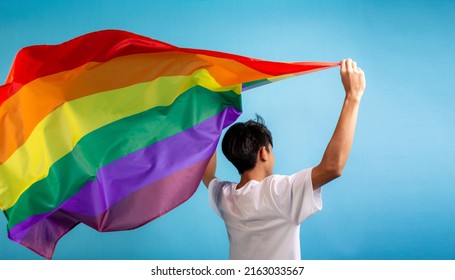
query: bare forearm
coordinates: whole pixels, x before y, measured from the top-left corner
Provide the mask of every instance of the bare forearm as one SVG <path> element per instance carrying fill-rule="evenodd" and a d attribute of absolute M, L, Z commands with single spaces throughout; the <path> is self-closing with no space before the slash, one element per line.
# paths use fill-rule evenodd
<path fill-rule="evenodd" d="M 321 161 L 321 164 L 325 166 L 327 170 L 331 171 L 334 177 L 341 176 L 351 150 L 354 137 L 360 102 L 360 100 L 352 98 L 346 98 L 344 102 L 340 116 L 336 127 L 332 137 L 328 145 Z"/>

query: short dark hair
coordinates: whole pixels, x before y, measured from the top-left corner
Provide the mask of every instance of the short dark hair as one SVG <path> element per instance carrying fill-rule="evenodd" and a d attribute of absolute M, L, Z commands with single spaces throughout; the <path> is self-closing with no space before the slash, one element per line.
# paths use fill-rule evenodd
<path fill-rule="evenodd" d="M 268 152 L 269 150 L 268 145 L 274 146 L 271 133 L 265 125 L 263 118 L 256 114 L 256 120 L 252 120 L 242 123 L 236 123 L 229 128 L 226 132 L 222 142 L 222 150 L 227 159 L 235 166 L 240 174 L 241 174 L 245 171 L 253 169 L 256 165 L 257 158 L 257 154 L 261 147 L 265 147 Z"/>

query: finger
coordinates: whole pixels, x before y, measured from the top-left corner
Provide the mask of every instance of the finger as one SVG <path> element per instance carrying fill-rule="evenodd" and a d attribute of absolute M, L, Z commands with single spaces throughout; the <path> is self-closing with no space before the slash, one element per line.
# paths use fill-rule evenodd
<path fill-rule="evenodd" d="M 345 67 L 345 63 L 344 59 L 340 61 L 340 68 L 339 72 L 340 70 L 340 74 L 341 76 L 344 71 Z"/>
<path fill-rule="evenodd" d="M 356 70 L 358 68 L 357 65 L 356 61 L 352 61 L 352 66 L 353 70 Z"/>
<path fill-rule="evenodd" d="M 345 68 L 346 70 L 346 59 L 343 59 L 340 64 L 342 66 L 340 68 L 342 72 Z"/>
<path fill-rule="evenodd" d="M 350 72 L 352 72 L 353 68 L 353 61 L 350 57 L 347 61 L 347 70 Z"/>

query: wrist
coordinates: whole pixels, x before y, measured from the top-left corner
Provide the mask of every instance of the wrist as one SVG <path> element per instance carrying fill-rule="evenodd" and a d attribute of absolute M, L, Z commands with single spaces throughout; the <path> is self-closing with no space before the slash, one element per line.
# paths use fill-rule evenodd
<path fill-rule="evenodd" d="M 356 104 L 360 104 L 362 96 L 360 95 L 346 95 L 345 99 L 345 103 Z"/>

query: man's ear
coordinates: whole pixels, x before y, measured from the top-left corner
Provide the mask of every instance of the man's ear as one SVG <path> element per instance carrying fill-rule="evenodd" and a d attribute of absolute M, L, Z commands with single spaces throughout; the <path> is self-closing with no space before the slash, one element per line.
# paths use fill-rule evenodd
<path fill-rule="evenodd" d="M 261 147 L 258 153 L 259 159 L 262 161 L 267 161 L 268 159 L 268 153 L 265 146 L 264 146 L 262 147 Z"/>

